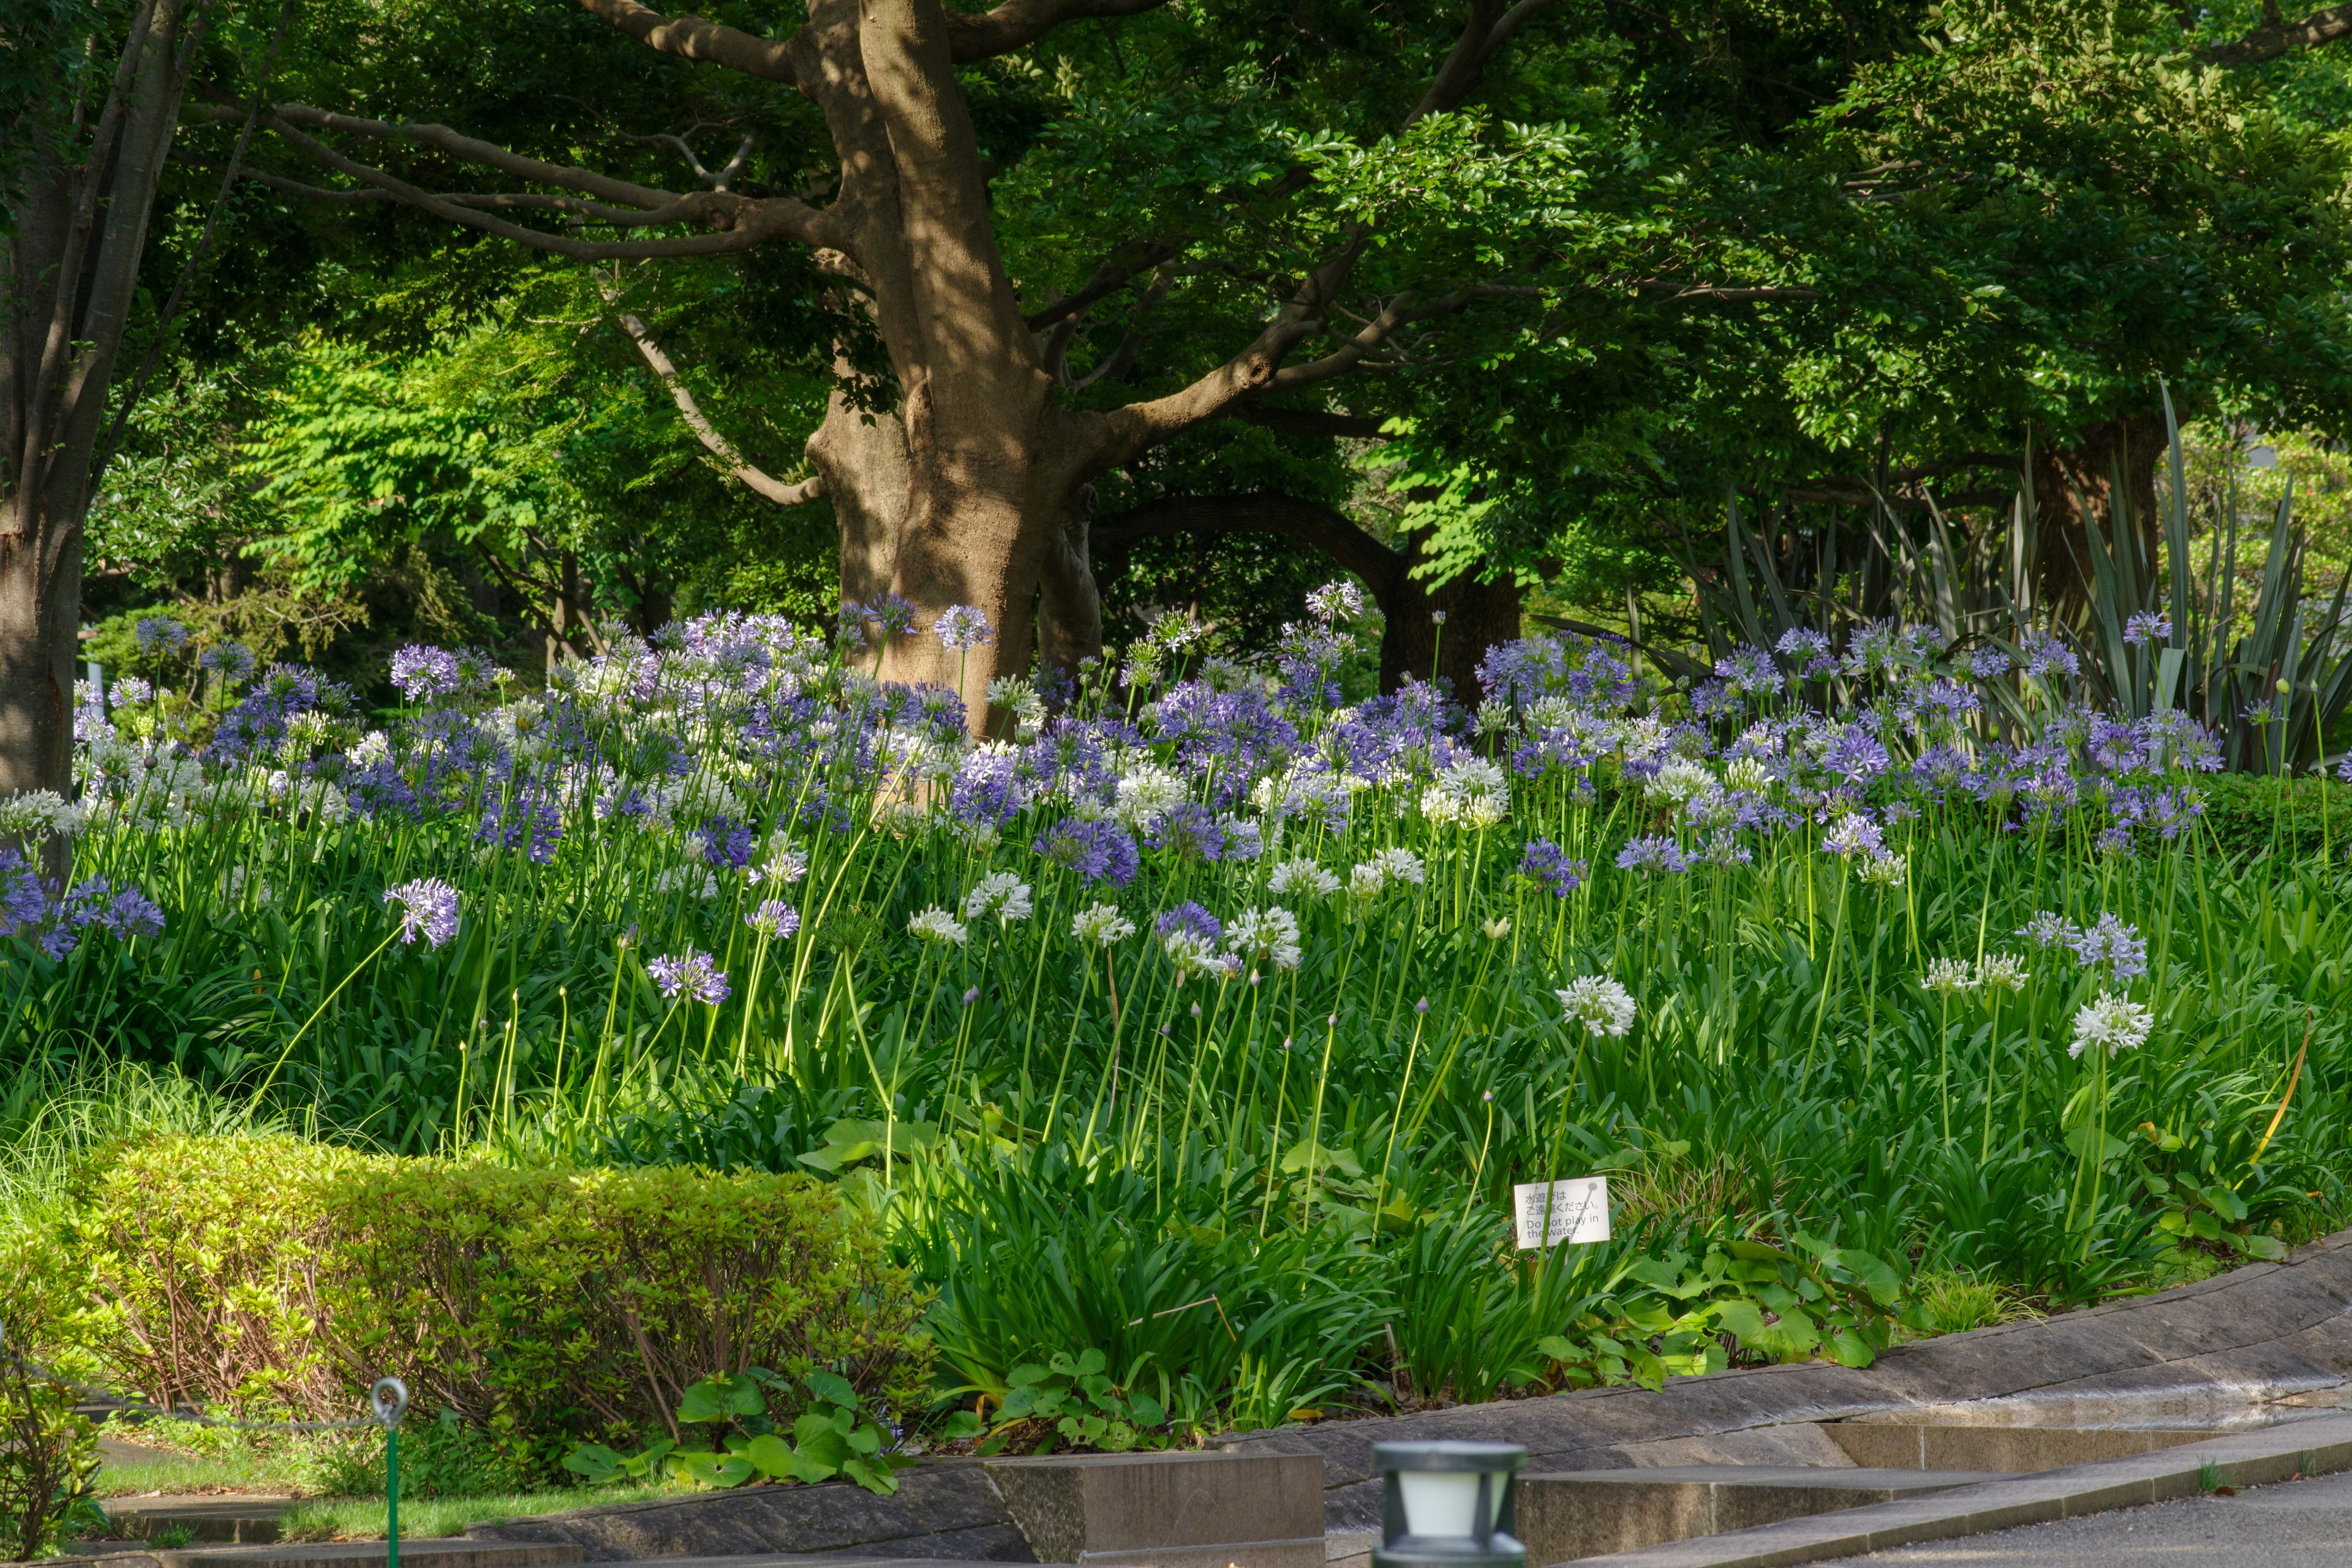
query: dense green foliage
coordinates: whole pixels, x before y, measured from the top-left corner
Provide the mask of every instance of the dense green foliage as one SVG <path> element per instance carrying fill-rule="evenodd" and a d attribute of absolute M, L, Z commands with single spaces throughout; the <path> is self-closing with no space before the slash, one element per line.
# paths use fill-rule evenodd
<path fill-rule="evenodd" d="M 96 1162 L 64 1214 L 61 1271 L 99 1308 L 86 1342 L 108 1383 L 165 1403 L 329 1420 L 348 1418 L 377 1377 L 397 1371 L 424 1415 L 441 1410 L 497 1440 L 523 1476 L 544 1474 L 562 1454 L 566 1433 L 599 1436 L 676 1425 L 675 1391 L 709 1373 L 761 1363 L 846 1381 L 879 1410 L 916 1410 L 928 1401 L 928 1350 L 911 1333 L 918 1304 L 907 1277 L 880 1259 L 878 1236 L 805 1176 L 707 1175 L 677 1167 L 579 1173 L 544 1166 L 391 1158 L 281 1137 L 164 1137 L 116 1148 Z"/>

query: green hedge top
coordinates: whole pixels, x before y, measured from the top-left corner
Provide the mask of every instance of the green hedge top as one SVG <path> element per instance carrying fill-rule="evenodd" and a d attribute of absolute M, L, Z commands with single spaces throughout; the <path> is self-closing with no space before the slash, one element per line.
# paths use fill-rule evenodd
<path fill-rule="evenodd" d="M 823 1366 L 846 1377 L 871 1405 L 912 1411 L 927 1397 L 930 1349 L 917 1329 L 923 1304 L 908 1275 L 887 1262 L 876 1230 L 810 1178 L 658 1167 L 622 1170 L 518 1169 L 480 1161 L 392 1158 L 276 1136 L 151 1138 L 114 1149 L 87 1173 L 58 1241 L 96 1306 L 89 1345 L 110 1374 L 155 1399 L 273 1410 L 308 1420 L 352 1416 L 377 1376 L 403 1376 L 422 1410 L 441 1407 L 542 1452 L 569 1437 L 671 1429 L 682 1390 L 701 1377 L 761 1365 L 794 1373 Z"/>

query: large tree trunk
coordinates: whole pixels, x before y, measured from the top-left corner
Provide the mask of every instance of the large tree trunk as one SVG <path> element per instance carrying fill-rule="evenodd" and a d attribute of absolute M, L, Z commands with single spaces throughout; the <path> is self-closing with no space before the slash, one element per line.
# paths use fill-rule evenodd
<path fill-rule="evenodd" d="M 1519 587 L 1509 574 L 1489 584 L 1468 573 L 1455 577 L 1433 591 L 1411 573 L 1422 559 L 1423 536 L 1414 535 L 1401 556 L 1392 588 L 1381 600 L 1386 622 L 1381 648 L 1381 683 L 1384 690 L 1395 690 L 1406 674 L 1445 681 L 1455 699 L 1475 708 L 1485 693 L 1475 668 L 1492 646 L 1517 638 L 1522 631 Z"/>
<path fill-rule="evenodd" d="M 133 298 L 155 189 L 202 30 L 208 0 L 143 0 L 132 16 L 104 103 L 71 126 L 35 126 L 44 104 L 17 109 L 15 127 L 39 151 L 14 210 L 0 279 L 0 422 L 6 438 L 0 480 L 0 794 L 28 789 L 69 790 L 84 527 L 111 376 Z"/>
<path fill-rule="evenodd" d="M 1475 707 L 1483 696 L 1475 668 L 1491 646 L 1521 636 L 1520 590 L 1512 576 L 1488 584 L 1465 574 L 1433 590 L 1409 574 L 1423 559 L 1419 538 L 1402 552 L 1381 543 L 1333 507 L 1277 493 L 1255 492 L 1221 496 L 1165 498 L 1105 521 L 1095 532 L 1097 547 L 1107 555 L 1120 558 L 1140 540 L 1178 532 L 1209 535 L 1240 532 L 1278 533 L 1313 545 L 1365 584 L 1383 616 L 1381 688 L 1392 693 L 1408 675 L 1420 679 L 1444 679 L 1457 700 Z"/>
<path fill-rule="evenodd" d="M 2160 412 L 2125 416 L 2086 426 L 2067 447 L 2037 447 L 2034 451 L 2034 500 L 2041 517 L 2042 590 L 2048 604 L 2064 613 L 2087 599 L 2093 588 L 2092 554 L 2084 529 L 2086 506 L 2111 548 L 2132 547 L 2118 525 L 2126 511 L 2147 563 L 2160 569 L 2162 530 L 2154 480 L 2167 450 L 2167 426 Z M 2119 475 L 2123 485 L 2119 511 L 2116 486 Z"/>

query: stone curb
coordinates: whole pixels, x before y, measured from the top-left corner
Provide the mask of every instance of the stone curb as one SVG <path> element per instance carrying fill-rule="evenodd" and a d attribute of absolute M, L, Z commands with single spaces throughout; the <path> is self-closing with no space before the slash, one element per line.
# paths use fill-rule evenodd
<path fill-rule="evenodd" d="M 1370 1472 L 1373 1443 L 1451 1438 L 1517 1444 L 1528 1447 L 1529 1470 L 1593 1469 L 1720 1462 L 1793 1462 L 1769 1454 L 1775 1426 L 1890 1415 L 2031 1426 L 2215 1426 L 2227 1415 L 2252 1415 L 2262 1403 L 2344 1387 L 2352 1370 L 2352 1229 L 2298 1248 L 2285 1262 L 2252 1264 L 2192 1285 L 2037 1321 L 2006 1324 L 1895 1346 L 1866 1370 L 1814 1361 L 1669 1380 L 1662 1390 L 1609 1387 L 1225 1438 L 1228 1452 L 1319 1453 L 1326 1461 L 1327 1523 L 1335 1530 L 1371 1528 L 1379 1522 L 1379 1484 Z"/>
<path fill-rule="evenodd" d="M 1777 1568 L 2076 1517 L 2201 1494 L 2205 1465 L 2216 1468 L 2223 1484 L 2244 1488 L 2352 1468 L 2352 1416 L 2318 1416 L 2137 1456 L 1957 1489 L 1925 1498 L 1878 1504 L 1713 1536 L 1576 1560 L 1574 1568 Z"/>

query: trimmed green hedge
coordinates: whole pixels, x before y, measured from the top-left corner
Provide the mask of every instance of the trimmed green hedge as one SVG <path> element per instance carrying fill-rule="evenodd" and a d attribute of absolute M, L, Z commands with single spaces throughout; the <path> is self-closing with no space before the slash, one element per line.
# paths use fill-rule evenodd
<path fill-rule="evenodd" d="M 677 1167 L 582 1171 L 378 1156 L 283 1137 L 158 1137 L 115 1149 L 87 1173 L 58 1237 L 95 1305 L 89 1345 L 110 1378 L 154 1397 L 325 1420 L 354 1415 L 378 1375 L 404 1377 L 420 1416 L 446 1408 L 545 1463 L 575 1439 L 670 1429 L 681 1391 L 702 1376 L 759 1365 L 795 1373 L 823 1366 L 848 1378 L 866 1403 L 895 1414 L 918 1411 L 929 1397 L 931 1347 L 917 1328 L 923 1302 L 908 1273 L 887 1263 L 874 1226 L 808 1177 L 713 1173 Z"/>
<path fill-rule="evenodd" d="M 2352 843 L 2352 787 L 2315 776 L 2284 779 L 2251 773 L 2224 773 L 2198 782 L 2211 841 L 2229 856 L 2244 858 L 2277 851 L 2298 856 L 2331 851 L 2340 859 Z"/>

